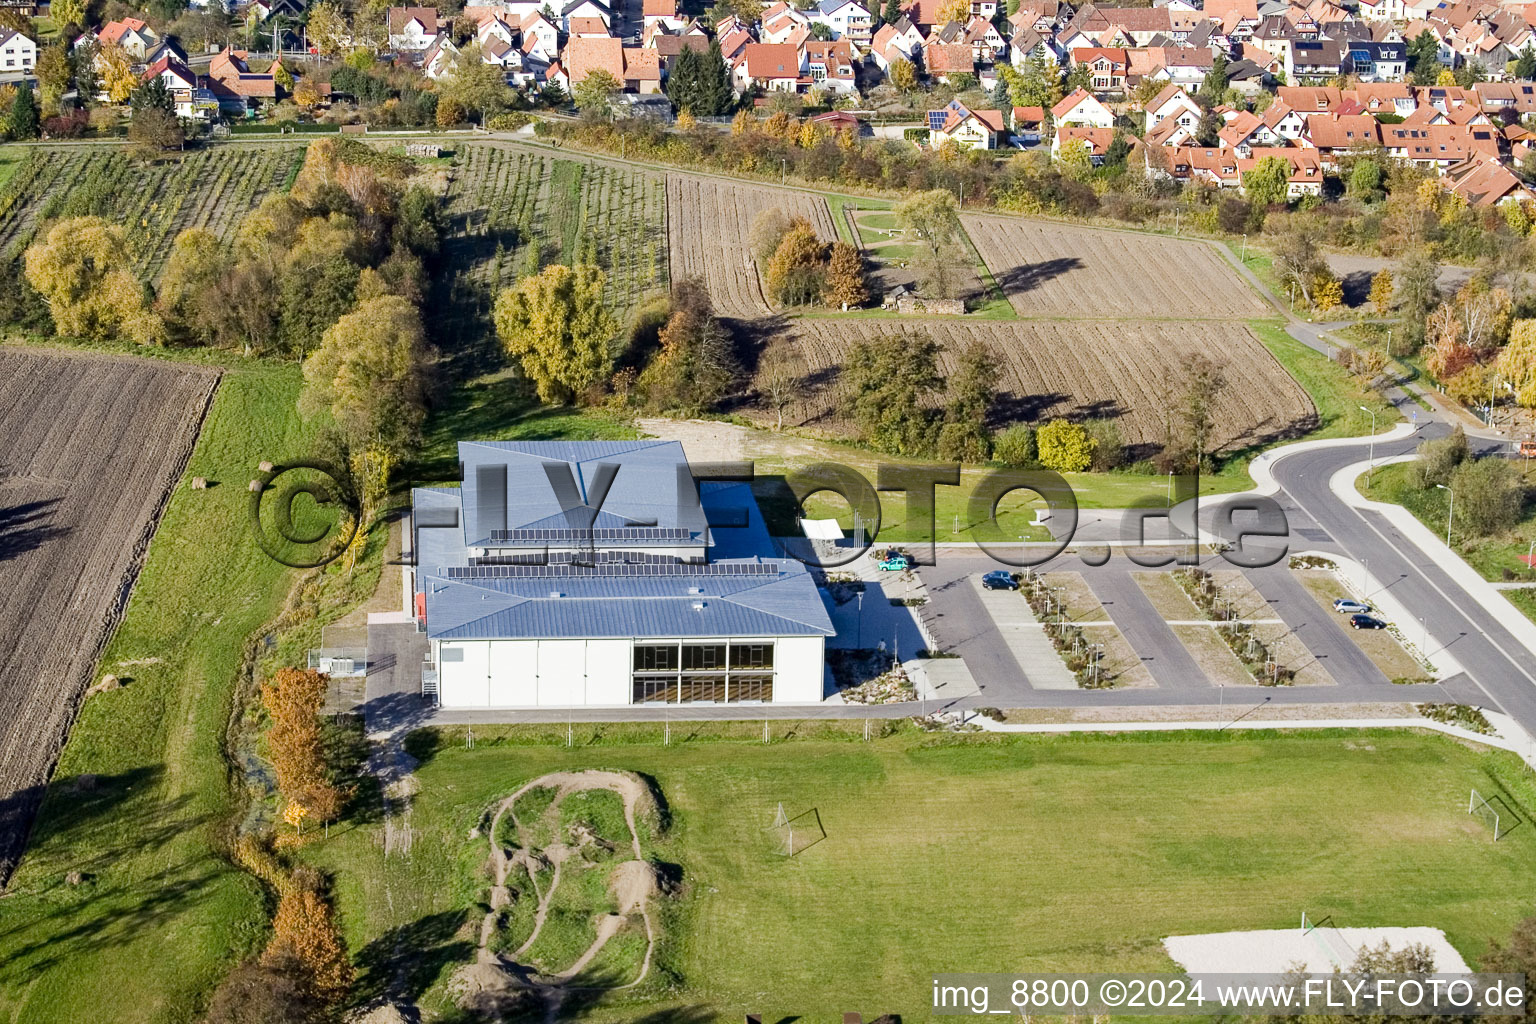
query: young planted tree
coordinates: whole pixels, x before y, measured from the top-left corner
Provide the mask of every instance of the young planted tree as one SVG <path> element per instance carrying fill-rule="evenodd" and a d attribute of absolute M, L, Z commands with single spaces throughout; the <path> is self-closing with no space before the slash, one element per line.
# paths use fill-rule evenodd
<path fill-rule="evenodd" d="M 1373 275 L 1368 297 L 1374 311 L 1379 314 L 1384 314 L 1390 312 L 1392 308 L 1393 292 L 1393 279 L 1390 271 L 1384 269 Z"/>
<path fill-rule="evenodd" d="M 281 894 L 273 924 L 273 935 L 261 959 L 262 965 L 298 979 L 302 989 L 327 1004 L 333 1005 L 345 998 L 353 982 L 353 970 L 330 906 L 320 891 L 320 879 L 312 869 L 300 869 Z"/>
<path fill-rule="evenodd" d="M 760 357 L 756 380 L 757 388 L 776 415 L 776 430 L 783 430 L 786 409 L 805 397 L 807 390 L 806 378 L 809 372 L 809 367 L 797 348 L 789 341 L 778 339 L 771 343 Z"/>
<path fill-rule="evenodd" d="M 1166 419 L 1167 435 L 1160 461 L 1164 470 L 1184 473 L 1195 472 L 1209 453 L 1210 439 L 1215 427 L 1215 413 L 1219 397 L 1226 385 L 1224 367 L 1203 354 L 1195 353 L 1183 358 L 1175 369 L 1169 383 L 1176 391 L 1166 397 Z"/>
<path fill-rule="evenodd" d="M 356 449 L 379 445 L 405 450 L 415 445 L 425 418 L 433 356 L 416 306 L 398 295 L 385 294 L 360 302 L 354 311 L 341 317 L 324 333 L 321 345 L 305 360 L 301 406 L 310 413 L 328 408 L 349 444 Z"/>
<path fill-rule="evenodd" d="M 842 410 L 859 428 L 864 439 L 878 450 L 896 455 L 923 456 L 930 454 L 934 446 L 937 424 L 931 402 L 943 384 L 937 368 L 938 346 L 926 332 L 917 331 L 885 335 L 855 344 L 848 354 L 843 374 Z"/>
<path fill-rule="evenodd" d="M 525 375 L 534 382 L 541 402 L 556 404 L 568 402 L 610 374 L 612 359 L 608 345 L 621 326 L 603 303 L 604 274 L 598 267 L 553 265 L 505 290 L 497 298 L 492 317 L 506 352 L 519 362 Z"/>

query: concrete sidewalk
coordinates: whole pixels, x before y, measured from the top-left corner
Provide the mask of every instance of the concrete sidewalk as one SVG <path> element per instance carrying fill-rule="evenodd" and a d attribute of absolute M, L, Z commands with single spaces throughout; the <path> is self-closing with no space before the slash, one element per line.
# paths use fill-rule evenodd
<path fill-rule="evenodd" d="M 971 575 L 970 582 L 1028 683 L 1033 689 L 1050 690 L 1079 690 L 1076 679 L 1068 670 L 1024 597 L 1015 590 L 989 590 L 983 587 L 978 576 Z"/>

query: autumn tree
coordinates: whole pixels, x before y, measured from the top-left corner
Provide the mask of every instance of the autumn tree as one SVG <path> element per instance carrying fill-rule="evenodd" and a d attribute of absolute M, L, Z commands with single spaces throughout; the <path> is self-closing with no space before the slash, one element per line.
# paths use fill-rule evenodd
<path fill-rule="evenodd" d="M 1272 205 L 1287 202 L 1292 164 L 1284 158 L 1269 156 L 1259 160 L 1252 169 L 1242 174 L 1243 193 L 1255 204 Z"/>
<path fill-rule="evenodd" d="M 937 367 L 939 348 L 925 331 L 894 333 L 856 343 L 848 353 L 842 377 L 841 410 L 858 426 L 864 440 L 878 450 L 894 455 L 923 456 L 930 454 L 935 441 L 937 426 L 932 403 L 943 382 Z"/>
<path fill-rule="evenodd" d="M 1393 279 L 1390 271 L 1384 269 L 1373 275 L 1369 293 L 1369 300 L 1374 310 L 1380 315 L 1388 312 L 1392 309 L 1393 289 Z"/>
<path fill-rule="evenodd" d="M 806 379 L 810 368 L 797 348 L 787 340 L 779 339 L 772 342 L 764 351 L 759 360 L 756 378 L 756 388 L 776 416 L 775 430 L 783 430 L 786 409 L 805 397 L 807 391 Z"/>
<path fill-rule="evenodd" d="M 660 350 L 640 378 L 639 385 L 655 408 L 694 414 L 707 411 L 729 393 L 742 373 L 735 353 L 733 339 L 715 315 L 710 298 L 699 279 L 684 279 L 674 286 L 671 314 L 658 334 Z"/>
<path fill-rule="evenodd" d="M 100 84 L 110 102 L 120 104 L 128 102 L 140 80 L 134 72 L 132 59 L 120 45 L 108 44 L 101 47 L 99 57 L 101 65 Z"/>
<path fill-rule="evenodd" d="M 142 286 L 131 270 L 133 263 L 124 231 L 98 217 L 73 217 L 57 222 L 42 241 L 36 242 L 25 252 L 26 279 L 48 304 L 58 334 L 100 341 L 115 340 L 126 337 L 144 345 L 164 341 L 164 324 L 150 308 Z"/>
<path fill-rule="evenodd" d="M 1522 319 L 1514 322 L 1510 330 L 1507 343 L 1499 353 L 1497 364 L 1498 373 L 1515 388 L 1515 400 L 1521 406 L 1527 408 L 1536 407 L 1536 320 Z"/>
<path fill-rule="evenodd" d="M 271 961 L 253 960 L 239 966 L 222 981 L 212 996 L 207 1017 L 207 1024 L 322 1024 L 329 1016 L 327 1005 L 306 988 L 306 970 L 290 957 L 274 956 Z"/>
<path fill-rule="evenodd" d="M 417 308 L 401 296 L 386 294 L 360 302 L 355 310 L 339 318 L 324 334 L 321 345 L 305 360 L 302 407 L 310 413 L 327 408 L 354 449 L 378 444 L 407 449 L 418 439 L 425 417 L 432 355 Z"/>
<path fill-rule="evenodd" d="M 303 988 L 328 1004 L 340 1002 L 347 995 L 353 980 L 353 970 L 330 906 L 320 890 L 321 881 L 313 869 L 301 868 L 295 874 L 293 881 L 282 891 L 273 923 L 273 935 L 261 959 L 262 965 L 271 968 L 284 968 L 285 972 L 297 975 Z"/>
<path fill-rule="evenodd" d="M 996 401 L 999 376 L 997 358 L 983 342 L 973 340 L 958 353 L 955 370 L 948 379 L 948 391 L 943 423 L 938 438 L 938 454 L 940 458 L 970 462 L 982 462 L 988 458 L 991 448 L 991 433 L 987 426 L 987 418 Z"/>
<path fill-rule="evenodd" d="M 583 117 L 591 119 L 602 119 L 610 114 L 614 98 L 622 89 L 622 84 L 606 69 L 598 68 L 589 71 L 582 81 L 574 86 L 573 98 Z"/>
<path fill-rule="evenodd" d="M 803 218 L 795 218 L 781 240 L 767 267 L 766 278 L 769 293 L 777 302 L 787 305 L 802 305 L 808 303 L 821 294 L 827 267 L 827 246 L 820 240 L 811 224 Z"/>
<path fill-rule="evenodd" d="M 222 240 L 213 232 L 204 228 L 189 228 L 178 234 L 173 243 L 160 284 L 157 299 L 158 311 L 179 335 L 202 344 L 212 344 L 216 341 L 221 310 L 220 281 L 229 271 Z"/>
<path fill-rule="evenodd" d="M 608 376 L 612 361 L 608 345 L 620 326 L 603 303 L 604 274 L 598 267 L 553 265 L 501 292 L 495 303 L 493 318 L 498 334 L 508 354 L 519 361 L 524 374 L 535 383 L 540 400 L 551 405 L 569 401 Z"/>
<path fill-rule="evenodd" d="M 1064 419 L 1054 419 L 1038 429 L 1035 437 L 1038 461 L 1043 467 L 1061 472 L 1080 472 L 1088 470 L 1092 463 L 1096 442 L 1084 426 Z"/>
<path fill-rule="evenodd" d="M 824 300 L 830 305 L 838 306 L 844 310 L 861 306 L 869 299 L 863 258 L 858 248 L 848 242 L 838 241 L 832 247 L 825 283 Z"/>
<path fill-rule="evenodd" d="M 322 0 L 309 9 L 306 30 L 310 42 L 324 57 L 334 57 L 341 53 L 349 37 L 347 22 L 341 7 L 333 0 Z"/>
<path fill-rule="evenodd" d="M 757 213 L 750 223 L 748 237 L 750 247 L 760 265 L 766 266 L 773 256 L 784 236 L 790 228 L 790 218 L 778 207 L 768 207 Z"/>
<path fill-rule="evenodd" d="M 1219 399 L 1227 384 L 1224 366 L 1202 353 L 1190 353 L 1171 369 L 1161 403 L 1165 419 L 1165 445 L 1159 461 L 1161 469 L 1185 473 L 1196 471 L 1209 453 Z"/>
<path fill-rule="evenodd" d="M 1330 272 L 1323 272 L 1315 275 L 1313 282 L 1313 300 L 1319 310 L 1326 312 L 1343 305 L 1344 298 L 1342 281 Z"/>
<path fill-rule="evenodd" d="M 1303 301 L 1311 303 L 1313 285 L 1320 275 L 1328 271 L 1327 265 L 1320 254 L 1315 230 L 1306 224 L 1298 224 L 1277 236 L 1273 244 L 1273 267 L 1282 284 L 1299 293 Z"/>
<path fill-rule="evenodd" d="M 917 88 L 918 82 L 916 67 L 911 61 L 904 58 L 898 58 L 890 63 L 888 70 L 888 76 L 892 85 L 903 92 L 912 92 Z"/>
<path fill-rule="evenodd" d="M 935 28 L 951 22 L 958 22 L 963 25 L 969 21 L 971 8 L 970 0 L 942 0 L 938 7 L 936 18 Z"/>
<path fill-rule="evenodd" d="M 895 208 L 896 221 L 916 242 L 923 255 L 922 262 L 925 268 L 925 276 L 936 298 L 949 298 L 953 288 L 953 276 L 949 265 L 957 248 L 960 231 L 959 208 L 954 194 L 945 189 L 933 189 L 908 198 Z"/>
<path fill-rule="evenodd" d="M 512 94 L 506 83 L 505 72 L 496 65 L 488 63 L 483 59 L 481 46 L 472 43 L 465 46 L 454 59 L 451 71 L 440 83 L 440 94 L 444 98 L 479 116 L 479 123 L 484 124 L 487 117 L 505 110 L 510 104 Z"/>
<path fill-rule="evenodd" d="M 321 821 L 336 819 L 342 809 L 343 795 L 330 779 L 320 718 L 328 677 L 314 670 L 284 667 L 261 684 L 261 699 L 271 723 L 266 735 L 267 749 L 275 771 L 279 791 L 288 803 L 298 805 Z"/>
<path fill-rule="evenodd" d="M 1412 355 L 1427 340 L 1427 320 L 1442 300 L 1438 280 L 1439 268 L 1429 247 L 1421 245 L 1411 250 L 1399 265 L 1396 292 L 1402 324 L 1401 332 L 1404 351 Z"/>
<path fill-rule="evenodd" d="M 40 105 L 44 114 L 51 116 L 58 113 L 60 100 L 69 87 L 74 74 L 66 45 L 60 40 L 40 49 L 32 72 L 38 80 Z"/>

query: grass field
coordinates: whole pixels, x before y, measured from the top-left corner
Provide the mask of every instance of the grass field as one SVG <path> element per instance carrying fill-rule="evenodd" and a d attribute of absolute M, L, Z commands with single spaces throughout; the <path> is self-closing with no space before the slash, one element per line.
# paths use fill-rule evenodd
<path fill-rule="evenodd" d="M 256 884 L 217 855 L 213 837 L 233 805 L 221 743 L 244 640 L 277 611 L 291 584 L 292 573 L 263 554 L 245 531 L 247 493 L 244 485 L 260 459 L 302 454 L 310 435 L 294 408 L 301 378 L 298 366 L 245 365 L 225 376 L 186 472 L 218 482 L 206 492 L 179 487 L 167 509 L 121 626 L 102 659 L 104 669 L 132 677 L 129 686 L 86 703 L 63 752 L 27 854 L 0 909 L 0 1017 L 13 1022 L 84 1020 L 109 1007 L 119 1021 L 187 1021 L 226 967 L 263 938 L 264 902 Z M 86 873 L 85 884 L 69 886 L 64 877 L 70 870 Z"/>
<path fill-rule="evenodd" d="M 653 854 L 681 867 L 680 893 L 666 900 L 656 978 L 586 1014 L 592 1020 L 632 1021 L 644 1010 L 670 1020 L 740 1019 L 743 1011 L 826 1021 L 845 1009 L 926 1019 L 923 1002 L 931 971 L 1170 969 L 1159 942 L 1166 935 L 1235 929 L 1293 927 L 1302 909 L 1347 925 L 1438 925 L 1472 962 L 1523 913 L 1536 876 L 1536 836 L 1516 834 L 1497 845 L 1464 809 L 1468 787 L 1490 787 L 1531 806 L 1529 781 L 1510 794 L 1498 782 L 1525 771 L 1510 755 L 1480 752 L 1438 737 L 1390 732 L 1053 738 L 929 737 L 906 728 L 870 743 L 857 742 L 858 725 L 783 723 L 766 746 L 756 725 L 673 725 L 671 746 L 662 746 L 660 724 L 578 726 L 570 749 L 563 728 L 476 728 L 474 751 L 457 735 L 418 734 L 421 785 L 412 820 L 420 835 L 411 858 L 384 859 L 373 827 L 353 829 L 310 851 L 318 864 L 335 872 L 347 933 L 371 992 L 395 966 L 406 966 L 412 993 L 428 1008 L 444 1008 L 443 984 L 473 943 L 461 926 L 484 895 L 472 825 L 492 801 L 549 770 L 588 767 L 635 770 L 656 778 L 674 823 Z M 769 825 L 781 800 L 790 816 L 815 809 L 827 835 L 791 860 L 775 854 Z M 413 952 L 403 964 L 387 955 L 402 938 Z"/>
<path fill-rule="evenodd" d="M 1363 405 L 1376 411 L 1375 428 L 1380 433 L 1402 418 L 1395 408 L 1378 393 L 1368 388 L 1328 358 L 1292 338 L 1278 321 L 1251 321 L 1250 325 L 1264 345 L 1311 397 L 1317 413 L 1317 427 L 1306 436 L 1306 440 L 1369 435 L 1372 425 L 1371 415 L 1358 408 Z"/>

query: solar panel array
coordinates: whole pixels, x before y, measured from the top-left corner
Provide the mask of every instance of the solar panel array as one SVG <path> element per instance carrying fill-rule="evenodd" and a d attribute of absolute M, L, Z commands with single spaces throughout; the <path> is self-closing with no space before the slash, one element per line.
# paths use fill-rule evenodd
<path fill-rule="evenodd" d="M 528 578 L 699 576 L 776 576 L 779 570 L 776 562 L 680 564 L 640 564 L 620 563 L 592 566 L 556 565 L 481 565 L 462 567 L 449 567 L 444 570 L 445 578 L 458 580 Z"/>
<path fill-rule="evenodd" d="M 539 553 L 478 556 L 467 559 L 469 565 L 531 565 L 550 564 L 554 565 L 585 564 L 594 561 L 601 563 L 637 563 L 658 564 L 677 562 L 676 556 L 664 553 L 633 551 L 598 551 L 590 553 L 553 552 L 546 555 Z"/>
<path fill-rule="evenodd" d="M 927 114 L 930 131 L 936 132 L 941 130 L 948 116 L 948 110 L 929 110 Z"/>
<path fill-rule="evenodd" d="M 687 542 L 694 536 L 689 529 L 672 527 L 665 528 L 632 526 L 628 527 L 582 529 L 570 528 L 527 528 L 491 531 L 490 538 L 492 543 L 551 542 L 603 542 L 646 541 Z"/>

